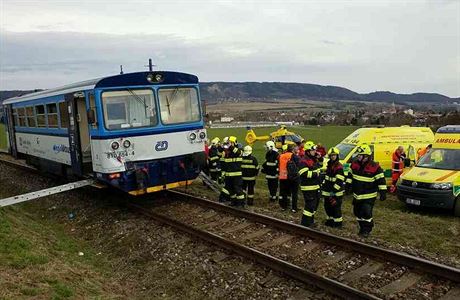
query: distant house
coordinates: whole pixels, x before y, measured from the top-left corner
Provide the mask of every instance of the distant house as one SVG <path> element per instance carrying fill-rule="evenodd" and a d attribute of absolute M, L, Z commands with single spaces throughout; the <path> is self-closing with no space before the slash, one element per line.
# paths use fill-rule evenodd
<path fill-rule="evenodd" d="M 222 122 L 220 123 L 229 123 L 233 121 L 235 119 L 232 117 L 221 117 L 220 121 Z"/>

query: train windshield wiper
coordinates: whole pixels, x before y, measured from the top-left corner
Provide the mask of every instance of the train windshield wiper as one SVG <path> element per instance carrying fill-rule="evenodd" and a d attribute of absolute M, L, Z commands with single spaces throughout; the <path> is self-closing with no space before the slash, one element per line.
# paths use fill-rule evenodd
<path fill-rule="evenodd" d="M 180 87 L 176 87 L 173 92 L 171 96 L 171 100 L 170 101 L 168 97 L 166 94 L 166 99 L 168 111 L 168 114 L 171 115 L 171 111 L 170 107 L 172 102 L 173 102 L 177 95 L 179 88 Z"/>
<path fill-rule="evenodd" d="M 147 115 L 147 110 L 148 106 L 145 101 L 145 98 L 143 97 L 141 97 L 132 90 L 127 88 L 126 90 L 133 96 L 136 101 L 144 106 L 145 114 L 146 117 Z"/>

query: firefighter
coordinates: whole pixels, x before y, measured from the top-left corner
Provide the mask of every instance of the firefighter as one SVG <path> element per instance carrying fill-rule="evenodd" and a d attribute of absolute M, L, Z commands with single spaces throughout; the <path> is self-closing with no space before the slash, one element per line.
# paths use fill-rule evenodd
<path fill-rule="evenodd" d="M 309 227 L 314 224 L 314 218 L 319 202 L 320 176 L 320 170 L 321 166 L 316 153 L 316 145 L 311 141 L 307 141 L 304 146 L 305 150 L 305 156 L 300 161 L 299 168 L 300 184 L 300 188 L 303 194 L 305 204 L 301 221 L 301 225 Z"/>
<path fill-rule="evenodd" d="M 212 180 L 216 182 L 217 182 L 220 176 L 221 176 L 220 161 L 221 156 L 220 143 L 220 139 L 217 137 L 211 141 L 211 147 L 209 148 L 208 163 L 210 175 Z"/>
<path fill-rule="evenodd" d="M 390 192 L 392 193 L 396 192 L 396 184 L 404 168 L 404 161 L 406 157 L 403 146 L 398 146 L 398 147 L 392 155 L 392 184 L 390 188 Z"/>
<path fill-rule="evenodd" d="M 344 192 L 344 188 L 345 178 L 342 163 L 341 165 L 339 156 L 340 152 L 338 148 L 332 146 L 328 152 L 329 162 L 328 160 L 326 173 L 321 193 L 324 198 L 324 207 L 327 215 L 326 226 L 341 228 L 343 223 L 342 212 L 342 203 Z"/>
<path fill-rule="evenodd" d="M 379 200 L 386 200 L 386 184 L 384 174 L 378 163 L 373 161 L 371 157 L 372 151 L 370 147 L 366 144 L 361 144 L 357 149 L 358 154 L 355 160 L 352 164 L 346 181 L 349 185 L 353 194 L 353 211 L 357 219 L 360 229 L 358 234 L 364 237 L 368 237 L 374 225 L 373 218 L 373 209 L 377 196 L 380 194 Z"/>
<path fill-rule="evenodd" d="M 278 160 L 279 154 L 274 142 L 272 141 L 267 141 L 265 145 L 266 150 L 267 150 L 265 158 L 266 160 L 262 166 L 262 171 L 266 176 L 270 197 L 269 195 L 269 202 L 273 202 L 277 201 L 278 179 Z"/>
<path fill-rule="evenodd" d="M 252 206 L 254 201 L 254 190 L 257 176 L 259 171 L 259 167 L 257 159 L 252 155 L 252 151 L 253 151 L 251 146 L 248 145 L 243 148 L 243 158 L 241 166 L 242 172 L 243 187 L 242 185 L 243 192 L 246 194 L 246 199 L 247 205 Z"/>
<path fill-rule="evenodd" d="M 299 158 L 294 152 L 294 145 L 283 145 L 282 148 L 284 152 L 279 156 L 279 179 L 280 191 L 279 204 L 282 210 L 286 210 L 291 201 L 291 212 L 297 212 L 298 192 L 298 172 Z"/>
<path fill-rule="evenodd" d="M 219 200 L 222 202 L 229 199 L 231 200 L 231 206 L 244 206 L 244 195 L 242 189 L 242 173 L 241 169 L 242 157 L 241 158 L 242 151 L 238 147 L 237 140 L 235 136 L 230 136 L 227 142 L 224 147 L 225 148 L 224 165 L 223 171 L 224 175 L 224 180 L 225 184 L 221 191 L 221 194 Z"/>

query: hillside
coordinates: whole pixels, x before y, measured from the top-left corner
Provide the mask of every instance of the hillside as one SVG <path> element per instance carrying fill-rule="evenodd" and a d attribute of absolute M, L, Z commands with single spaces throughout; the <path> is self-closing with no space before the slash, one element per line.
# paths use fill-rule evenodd
<path fill-rule="evenodd" d="M 455 101 L 460 101 L 460 98 L 452 98 L 436 93 L 424 93 L 402 94 L 393 93 L 388 91 L 380 91 L 364 94 L 360 94 L 346 88 L 335 86 L 325 86 L 313 84 L 301 83 L 261 82 L 204 82 L 200 83 L 202 99 L 209 103 L 213 103 L 235 99 L 246 101 L 248 100 L 267 101 L 289 99 L 298 99 L 321 100 L 325 99 L 334 100 L 355 100 L 375 102 L 416 103 L 451 103 Z M 40 90 L 32 90 L 26 91 L 15 90 L 11 91 L 0 91 L 0 102 L 5 99 L 37 91 Z"/>

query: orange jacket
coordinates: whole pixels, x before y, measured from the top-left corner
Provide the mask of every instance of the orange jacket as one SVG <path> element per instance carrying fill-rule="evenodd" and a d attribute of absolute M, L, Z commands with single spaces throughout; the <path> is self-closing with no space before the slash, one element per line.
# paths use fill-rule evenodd
<path fill-rule="evenodd" d="M 279 178 L 280 180 L 284 180 L 288 179 L 288 175 L 287 166 L 288 161 L 292 158 L 293 153 L 291 152 L 285 152 L 279 156 Z"/>
<path fill-rule="evenodd" d="M 405 155 L 400 153 L 397 152 L 399 151 L 395 151 L 392 156 L 392 172 L 400 173 L 403 171 L 404 167 L 404 163 Z"/>

